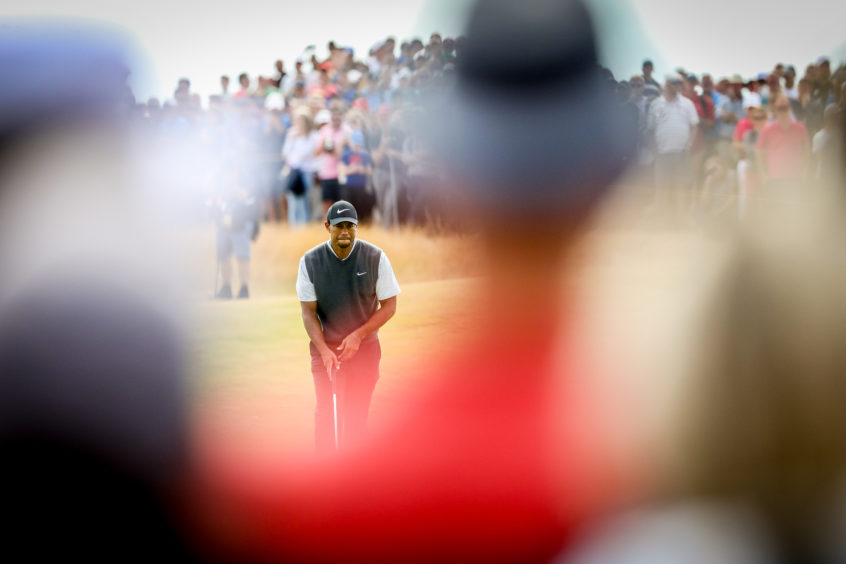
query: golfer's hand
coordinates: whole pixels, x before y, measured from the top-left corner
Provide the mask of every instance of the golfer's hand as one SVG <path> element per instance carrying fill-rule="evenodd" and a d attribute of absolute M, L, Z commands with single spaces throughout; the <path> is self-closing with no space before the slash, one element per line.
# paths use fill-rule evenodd
<path fill-rule="evenodd" d="M 321 355 L 326 371 L 330 378 L 330 380 L 334 378 L 334 372 L 340 368 L 340 361 L 338 358 L 329 347 L 326 347 L 325 350 L 321 351 Z"/>
<path fill-rule="evenodd" d="M 351 359 L 358 351 L 362 340 L 353 332 L 346 337 L 337 348 L 340 354 L 339 361 L 345 361 Z"/>

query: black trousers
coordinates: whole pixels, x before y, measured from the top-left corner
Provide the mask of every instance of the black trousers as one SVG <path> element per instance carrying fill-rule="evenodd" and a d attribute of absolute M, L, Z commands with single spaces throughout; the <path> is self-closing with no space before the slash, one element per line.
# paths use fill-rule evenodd
<path fill-rule="evenodd" d="M 340 370 L 335 373 L 337 401 L 339 446 L 343 448 L 356 444 L 364 436 L 372 395 L 379 377 L 379 365 L 381 357 L 381 348 L 378 339 L 362 343 L 356 355 L 352 358 L 342 363 Z M 320 355 L 314 345 L 310 344 L 311 364 L 316 396 L 315 423 L 315 444 L 318 454 L 335 450 L 335 430 L 332 385 Z M 337 344 L 330 344 L 334 352 Z"/>

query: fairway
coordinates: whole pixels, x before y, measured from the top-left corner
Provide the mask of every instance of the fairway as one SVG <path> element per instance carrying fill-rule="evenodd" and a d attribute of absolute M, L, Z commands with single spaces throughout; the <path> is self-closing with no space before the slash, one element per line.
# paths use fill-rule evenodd
<path fill-rule="evenodd" d="M 253 249 L 251 299 L 221 302 L 208 299 L 214 267 L 213 230 L 207 225 L 191 234 L 196 243 L 194 271 L 196 296 L 191 335 L 193 370 L 194 419 L 198 433 L 256 453 L 278 456 L 295 452 L 308 453 L 313 449 L 314 396 L 307 339 L 294 289 L 299 257 L 328 236 L 320 224 L 293 231 L 283 224 L 265 224 Z M 598 364 L 591 378 L 604 374 L 614 379 L 612 385 L 630 398 L 646 423 L 660 429 L 678 387 L 678 374 L 672 365 L 678 350 L 673 344 L 683 339 L 690 306 L 707 277 L 713 246 L 693 232 L 647 228 L 614 215 L 613 207 L 587 234 L 568 265 L 563 292 L 571 297 L 557 313 L 579 328 L 570 335 Z M 427 383 L 426 375 L 433 362 L 477 333 L 474 317 L 479 308 L 496 304 L 478 304 L 475 290 L 482 268 L 480 241 L 471 236 L 434 235 L 410 228 L 392 232 L 362 225 L 357 236 L 383 248 L 389 256 L 402 289 L 396 316 L 379 332 L 383 351 L 381 377 L 374 396 L 370 421 L 373 428 L 389 421 L 396 401 L 412 395 Z M 543 296 L 525 296 L 526 303 L 539 308 L 549 307 Z"/>
<path fill-rule="evenodd" d="M 296 270 L 301 253 L 328 238 L 321 225 L 292 231 L 284 225 L 265 225 L 253 249 L 251 299 L 226 301 L 198 299 L 193 317 L 191 347 L 194 366 L 193 391 L 197 426 L 220 440 L 274 454 L 293 451 L 307 452 L 313 447 L 313 419 L 314 397 L 307 337 L 303 327 L 295 287 Z M 371 407 L 371 424 L 375 426 L 388 416 L 392 400 L 410 392 L 424 383 L 426 362 L 449 351 L 473 330 L 472 313 L 466 306 L 478 266 L 471 237 L 433 236 L 414 230 L 390 231 L 362 226 L 358 236 L 383 248 L 389 256 L 401 286 L 397 314 L 380 332 L 383 355 L 380 380 Z M 199 272 L 213 272 L 213 232 L 206 228 L 199 235 Z M 205 289 L 198 287 L 199 296 Z"/>

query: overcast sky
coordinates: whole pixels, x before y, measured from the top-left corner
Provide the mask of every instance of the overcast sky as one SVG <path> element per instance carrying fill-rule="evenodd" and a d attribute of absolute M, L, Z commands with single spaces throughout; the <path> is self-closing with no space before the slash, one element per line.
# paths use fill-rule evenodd
<path fill-rule="evenodd" d="M 308 44 L 315 44 L 321 57 L 330 38 L 363 56 L 372 43 L 390 34 L 401 40 L 415 36 L 425 38 L 433 30 L 452 36 L 461 30 L 468 0 L 322 0 L 318 2 L 279 0 L 232 0 L 226 3 L 195 0 L 145 0 L 137 3 L 120 0 L 29 0 L 0 5 L 0 15 L 40 15 L 81 17 L 119 26 L 130 33 L 138 47 L 131 84 L 138 99 L 170 96 L 180 76 L 191 78 L 193 90 L 205 97 L 217 91 L 220 74 L 273 74 L 273 62 L 280 57 L 290 69 L 294 60 Z M 842 24 L 846 19 L 846 1 L 804 0 L 799 5 L 781 0 L 711 0 L 707 2 L 684 0 L 591 0 L 600 26 L 603 59 L 619 79 L 638 71 L 643 57 L 653 58 L 659 77 L 672 68 L 682 67 L 695 73 L 710 72 L 716 76 L 739 73 L 747 77 L 771 69 L 776 62 L 794 63 L 801 74 L 806 64 L 825 54 L 843 53 L 846 40 Z"/>

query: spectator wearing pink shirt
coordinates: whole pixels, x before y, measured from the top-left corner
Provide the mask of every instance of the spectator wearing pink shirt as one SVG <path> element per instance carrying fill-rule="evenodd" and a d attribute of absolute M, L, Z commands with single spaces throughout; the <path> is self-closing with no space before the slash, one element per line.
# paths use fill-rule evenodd
<path fill-rule="evenodd" d="M 767 197 L 782 197 L 790 194 L 790 190 L 796 190 L 796 184 L 805 178 L 808 169 L 809 153 L 809 138 L 805 125 L 792 119 L 790 111 L 791 107 L 788 98 L 783 94 L 778 94 L 771 105 L 775 119 L 763 127 L 758 139 L 758 166 L 764 187 L 764 192 Z"/>
<path fill-rule="evenodd" d="M 333 203 L 341 199 L 340 188 L 338 177 L 338 164 L 347 136 L 347 131 L 343 125 L 343 119 L 346 109 L 342 101 L 336 99 L 329 104 L 330 122 L 323 127 L 319 129 L 315 155 L 320 157 L 320 165 L 318 171 L 321 187 L 321 197 L 325 214 Z"/>

